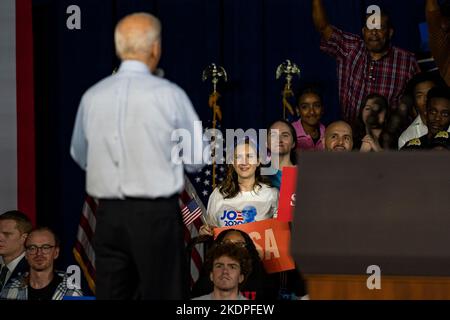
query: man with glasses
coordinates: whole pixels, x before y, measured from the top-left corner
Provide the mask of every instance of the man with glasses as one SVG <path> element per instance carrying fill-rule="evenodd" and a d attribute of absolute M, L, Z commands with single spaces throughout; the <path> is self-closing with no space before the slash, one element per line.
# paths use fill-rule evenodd
<path fill-rule="evenodd" d="M 27 271 L 29 267 L 25 257 L 25 241 L 29 233 L 32 229 L 32 224 L 28 217 L 23 213 L 19 211 L 9 211 L 0 215 L 0 293 L 2 288 Z"/>
<path fill-rule="evenodd" d="M 25 242 L 26 253 L 25 257 L 30 267 L 28 272 L 5 287 L 0 296 L 2 299 L 15 300 L 61 300 L 65 297 L 70 296 L 82 296 L 82 292 L 78 289 L 68 285 L 68 278 L 66 274 L 54 270 L 54 261 L 59 257 L 59 241 L 54 233 L 48 228 L 37 228 L 30 233 Z"/>

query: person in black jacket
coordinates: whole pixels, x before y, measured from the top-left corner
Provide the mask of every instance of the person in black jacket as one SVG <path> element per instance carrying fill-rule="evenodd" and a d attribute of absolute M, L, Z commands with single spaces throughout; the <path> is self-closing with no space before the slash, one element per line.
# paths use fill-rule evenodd
<path fill-rule="evenodd" d="M 428 92 L 427 97 L 426 121 L 428 129 L 428 133 L 418 138 L 408 141 L 401 150 L 417 150 L 430 149 L 433 147 L 431 143 L 432 139 L 445 137 L 449 133 L 446 134 L 450 126 L 450 87 L 434 87 Z"/>
<path fill-rule="evenodd" d="M 32 229 L 32 224 L 28 217 L 22 212 L 15 210 L 3 213 L 0 217 L 0 287 L 0 291 L 9 283 L 23 274 L 30 268 L 25 258 L 25 241 L 29 233 Z"/>

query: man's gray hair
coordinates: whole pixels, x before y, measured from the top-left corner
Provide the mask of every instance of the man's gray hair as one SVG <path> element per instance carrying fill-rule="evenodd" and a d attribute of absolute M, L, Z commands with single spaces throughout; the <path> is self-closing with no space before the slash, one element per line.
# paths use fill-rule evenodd
<path fill-rule="evenodd" d="M 161 24 L 158 18 L 148 13 L 141 12 L 128 15 L 120 20 L 116 27 L 114 36 L 115 40 L 116 51 L 119 57 L 122 58 L 130 55 L 139 54 L 147 54 L 154 42 L 160 40 L 161 30 Z M 133 17 L 147 19 L 152 26 L 146 30 L 141 30 L 137 28 L 126 35 L 122 33 L 120 27 L 124 20 Z"/>

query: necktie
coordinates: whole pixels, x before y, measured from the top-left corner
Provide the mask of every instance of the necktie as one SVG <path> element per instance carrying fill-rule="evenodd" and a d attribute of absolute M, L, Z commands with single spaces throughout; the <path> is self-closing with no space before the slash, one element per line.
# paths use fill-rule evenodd
<path fill-rule="evenodd" d="M 0 276 L 0 290 L 2 289 L 5 283 L 6 277 L 9 270 L 8 269 L 6 266 L 7 265 L 3 265 L 1 269 Z"/>

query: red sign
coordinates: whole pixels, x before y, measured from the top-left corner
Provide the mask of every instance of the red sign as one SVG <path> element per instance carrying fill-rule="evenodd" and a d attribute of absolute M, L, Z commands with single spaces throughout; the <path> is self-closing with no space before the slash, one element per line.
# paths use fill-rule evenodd
<path fill-rule="evenodd" d="M 279 200 L 278 213 L 277 219 L 281 221 L 288 222 L 293 221 L 293 212 L 295 207 L 296 197 L 296 187 L 297 171 L 297 167 L 284 167 L 282 170 L 282 176 L 281 183 Z"/>
<path fill-rule="evenodd" d="M 295 265 L 289 251 L 290 237 L 290 233 L 289 224 L 275 219 L 269 219 L 251 223 L 241 224 L 236 226 L 219 228 L 214 228 L 214 235 L 216 238 L 218 234 L 224 230 L 232 228 L 246 232 L 254 242 L 265 268 L 268 273 L 280 272 L 294 269 Z"/>

